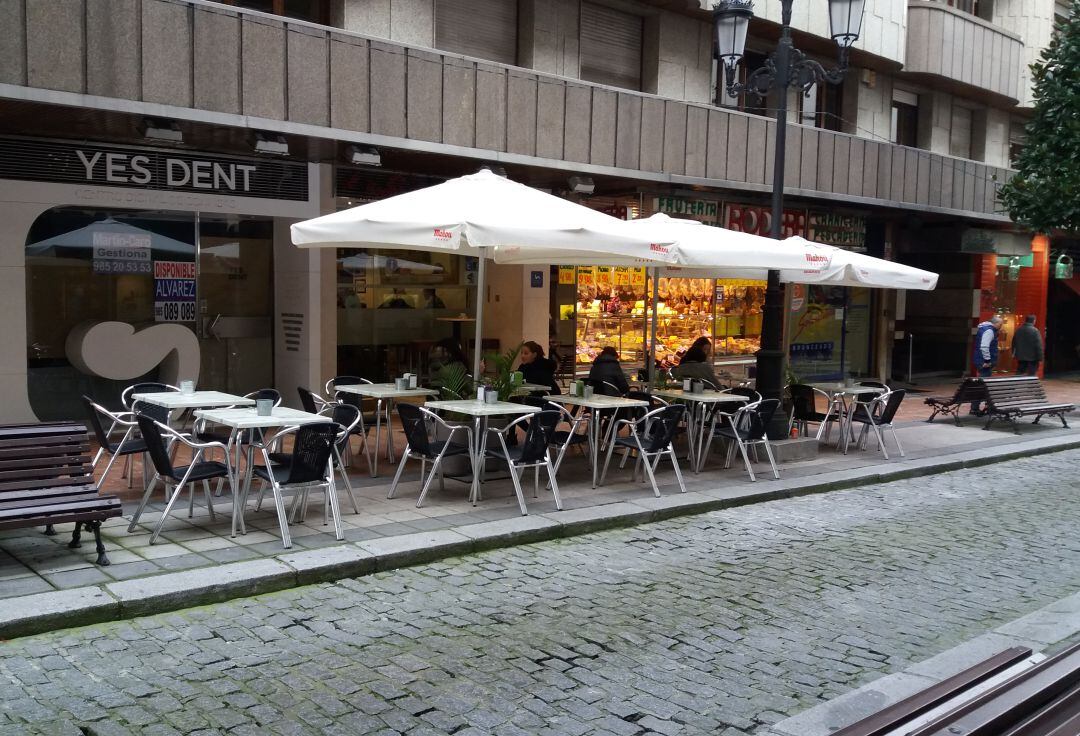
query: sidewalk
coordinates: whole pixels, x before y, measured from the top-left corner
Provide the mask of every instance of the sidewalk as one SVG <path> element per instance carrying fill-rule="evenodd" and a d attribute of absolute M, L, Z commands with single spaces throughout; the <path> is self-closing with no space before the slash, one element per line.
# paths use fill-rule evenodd
<path fill-rule="evenodd" d="M 903 408 L 908 419 L 897 423 L 907 457 L 884 460 L 872 443 L 866 451 L 853 450 L 846 456 L 825 445 L 814 459 L 781 465 L 781 481 L 773 480 L 766 466 L 757 466 L 759 480 L 752 484 L 741 464 L 725 471 L 718 453 L 698 476 L 683 468 L 688 493 L 680 494 L 669 464 L 662 463 L 657 473 L 663 497 L 656 500 L 647 484 L 630 482 L 630 468 L 620 471 L 613 460 L 607 484 L 591 490 L 587 463 L 578 455 L 567 455 L 559 479 L 565 509 L 560 512 L 541 482 L 539 499 L 531 499 L 529 480 L 524 483 L 530 516 L 521 518 L 509 478 L 494 474 L 485 485 L 485 498 L 474 508 L 467 500 L 468 486 L 448 478 L 444 493 L 434 483 L 423 508 L 417 509 L 419 463 L 410 463 L 395 499 L 385 499 L 394 467 L 380 462 L 381 478 L 368 478 L 364 462 L 355 462 L 351 477 L 361 510 L 355 515 L 345 493 L 340 493 L 346 541 L 336 541 L 331 527 L 322 526 L 320 503 L 312 503 L 306 522 L 290 526 L 294 548 L 283 550 L 272 503 L 247 511 L 248 535 L 229 538 L 230 499 L 227 494 L 215 503 L 219 518 L 212 524 L 199 495 L 192 520 L 185 517 L 186 497 L 179 502 L 156 545 L 148 542 L 163 505 L 161 488 L 134 534 L 125 531 L 142 485 L 138 468 L 130 492 L 116 470 L 106 489 L 121 493 L 128 519 L 114 519 L 103 528 L 111 566 L 94 566 L 93 541 L 84 535 L 82 549 L 69 551 L 70 525 L 58 528 L 58 535 L 46 538 L 38 528 L 0 532 L 0 636 L 10 636 L 90 622 L 174 609 L 311 582 L 358 575 L 486 548 L 512 545 L 730 506 L 944 471 L 1080 446 L 1080 430 L 1062 428 L 1056 419 L 1039 425 L 1023 424 L 1019 437 L 1004 426 L 982 432 L 982 420 L 965 417 L 962 428 L 945 419 L 927 425 L 921 395 L 912 395 Z M 1047 387 L 1051 396 L 1064 399 L 1066 391 Z M 1080 394 L 1079 383 L 1063 387 Z"/>

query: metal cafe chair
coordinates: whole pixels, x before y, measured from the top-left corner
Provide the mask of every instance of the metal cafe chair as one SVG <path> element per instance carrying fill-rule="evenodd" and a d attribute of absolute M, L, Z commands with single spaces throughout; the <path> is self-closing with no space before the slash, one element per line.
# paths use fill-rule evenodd
<path fill-rule="evenodd" d="M 436 475 L 439 479 L 440 491 L 444 490 L 443 460 L 447 457 L 468 455 L 472 470 L 473 450 L 473 429 L 465 425 L 452 425 L 430 410 L 411 404 L 403 403 L 398 406 L 398 414 L 406 439 L 406 447 L 386 498 L 393 498 L 409 458 L 418 458 L 421 462 L 421 476 L 424 480 L 416 506 L 420 508 Z M 466 444 L 453 441 L 457 432 L 465 432 Z M 432 437 L 438 428 L 446 433 L 445 440 Z M 432 465 L 430 473 L 424 478 L 425 467 L 429 461 Z"/>
<path fill-rule="evenodd" d="M 99 449 L 92 462 L 92 469 L 96 467 L 103 454 L 109 455 L 109 461 L 98 482 L 100 486 L 104 486 L 107 477 L 117 459 L 121 457 L 128 461 L 132 455 L 145 453 L 146 445 L 143 439 L 135 436 L 135 431 L 138 425 L 132 412 L 111 412 L 84 395 L 82 398 L 90 424 L 99 445 Z M 114 433 L 121 428 L 125 430 L 118 443 L 112 439 Z M 102 416 L 110 422 L 110 431 L 105 430 L 102 421 Z M 130 488 L 132 475 L 129 471 L 127 475 Z M 146 465 L 144 457 L 144 480 L 146 473 Z"/>
<path fill-rule="evenodd" d="M 137 414 L 136 418 L 149 455 L 157 473 L 165 484 L 167 504 L 150 538 L 150 544 L 155 543 L 176 501 L 187 486 L 202 482 L 207 507 L 212 521 L 216 520 L 209 480 L 223 479 L 227 480 L 233 493 L 234 504 L 236 499 L 233 470 L 225 444 L 218 442 L 195 442 L 191 438 L 144 414 Z M 187 466 L 174 467 L 165 438 L 167 435 L 172 443 L 182 443 L 193 451 L 192 460 Z M 128 528 L 129 533 L 134 531 L 153 491 L 151 484 L 145 490 L 143 496 Z M 202 456 L 211 449 L 221 449 L 225 462 L 204 461 Z M 193 517 L 195 491 L 193 487 L 190 492 L 188 516 Z"/>
<path fill-rule="evenodd" d="M 361 438 L 362 447 L 368 466 L 369 473 L 373 472 L 372 454 L 368 442 L 367 435 L 373 424 L 366 424 L 359 402 L 345 401 L 329 401 L 315 393 L 303 387 L 298 387 L 298 392 L 303 410 L 309 413 L 323 414 L 339 406 L 351 406 L 356 409 L 357 417 L 355 422 L 351 421 L 347 423 L 349 427 L 349 433 L 346 439 L 339 449 L 342 461 L 347 465 L 351 462 L 352 454 L 351 437 L 356 436 Z"/>
<path fill-rule="evenodd" d="M 562 420 L 562 413 L 552 410 L 543 410 L 532 414 L 520 417 L 503 427 L 491 428 L 487 431 L 497 437 L 499 446 L 486 448 L 485 457 L 505 462 L 508 467 L 522 515 L 528 514 L 521 486 L 521 476 L 527 468 L 534 468 L 534 497 L 538 496 L 539 476 L 539 467 L 545 467 L 557 510 L 563 510 L 550 451 L 556 427 Z M 524 438 L 518 445 L 511 447 L 506 444 L 506 430 L 514 431 L 517 425 L 526 425 Z"/>
<path fill-rule="evenodd" d="M 864 449 L 869 432 L 872 428 L 885 459 L 889 459 L 884 439 L 884 431 L 891 431 L 898 451 L 901 457 L 905 456 L 901 443 L 893 423 L 897 411 L 906 396 L 906 389 L 898 389 L 877 396 L 869 402 L 860 402 L 855 405 L 851 418 L 852 425 L 859 423 L 863 425 L 859 439 L 859 446 Z"/>
<path fill-rule="evenodd" d="M 707 455 L 714 437 L 718 437 L 729 442 L 724 468 L 730 468 L 736 447 L 740 451 L 751 480 L 756 482 L 756 477 L 747 451 L 748 447 L 753 448 L 763 445 L 774 476 L 777 480 L 780 478 L 766 431 L 768 425 L 780 405 L 779 399 L 768 399 L 745 405 L 732 414 L 724 414 L 727 424 L 713 428 L 704 449 L 703 460 Z"/>
<path fill-rule="evenodd" d="M 601 475 L 600 483 L 603 484 L 615 447 L 623 447 L 636 452 L 657 498 L 661 496 L 655 476 L 655 470 L 662 455 L 670 457 L 681 492 L 685 493 L 685 486 L 674 448 L 673 441 L 687 408 L 680 403 L 653 409 L 637 419 L 624 419 L 617 422 L 616 435 L 620 424 L 629 430 L 627 435 L 617 437 L 610 443 Z"/>
<path fill-rule="evenodd" d="M 788 427 L 788 436 L 794 427 L 798 427 L 801 436 L 806 436 L 809 432 L 809 424 L 819 424 L 819 435 L 821 428 L 824 424 L 824 441 L 828 441 L 830 429 L 833 423 L 840 421 L 841 415 L 832 410 L 832 397 L 827 393 L 810 385 L 804 384 L 791 384 L 788 389 L 792 402 L 792 409 Z M 825 405 L 829 410 L 825 412 L 818 411 L 816 401 L 819 394 L 825 399 Z"/>
<path fill-rule="evenodd" d="M 263 464 L 252 467 L 252 476 L 266 483 L 272 491 L 284 548 L 291 548 L 292 544 L 288 528 L 289 520 L 285 509 L 283 496 L 287 491 L 294 494 L 294 512 L 300 504 L 305 505 L 311 489 L 324 490 L 324 524 L 333 518 L 336 539 L 343 540 L 344 535 L 334 481 L 332 460 L 340 429 L 336 423 L 328 421 L 287 428 L 277 433 L 269 443 L 257 443 L 256 447 L 262 452 Z M 270 450 L 286 437 L 293 437 L 293 445 L 287 464 L 274 463 L 270 458 Z M 243 514 L 249 489 L 244 487 L 235 515 L 233 533 L 238 519 L 243 526 Z"/>
<path fill-rule="evenodd" d="M 569 428 L 565 430 L 555 429 L 551 436 L 551 445 L 557 449 L 557 455 L 553 465 L 554 470 L 557 474 L 567 450 L 572 447 L 579 447 L 587 456 L 591 455 L 592 438 L 587 428 L 591 417 L 587 412 L 580 412 L 576 415 L 561 403 L 550 401 L 540 397 L 524 397 L 523 403 L 545 410 L 558 411 L 561 415 L 560 421 L 557 425 L 565 423 Z"/>

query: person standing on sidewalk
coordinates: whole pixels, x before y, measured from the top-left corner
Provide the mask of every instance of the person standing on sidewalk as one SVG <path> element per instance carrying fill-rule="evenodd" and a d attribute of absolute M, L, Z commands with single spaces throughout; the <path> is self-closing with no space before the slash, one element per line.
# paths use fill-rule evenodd
<path fill-rule="evenodd" d="M 1017 375 L 1036 376 L 1039 364 L 1044 359 L 1044 347 L 1041 332 L 1035 327 L 1036 315 L 1027 315 L 1024 325 L 1017 329 L 1012 341 L 1012 353 L 1018 364 Z"/>
<path fill-rule="evenodd" d="M 980 323 L 977 329 L 974 346 L 973 361 L 977 369 L 977 375 L 981 378 L 988 378 L 992 376 L 993 367 L 998 361 L 998 333 L 1003 323 L 1002 317 L 994 315 L 990 320 Z M 970 413 L 978 415 L 981 411 L 981 401 L 976 401 L 971 404 Z"/>

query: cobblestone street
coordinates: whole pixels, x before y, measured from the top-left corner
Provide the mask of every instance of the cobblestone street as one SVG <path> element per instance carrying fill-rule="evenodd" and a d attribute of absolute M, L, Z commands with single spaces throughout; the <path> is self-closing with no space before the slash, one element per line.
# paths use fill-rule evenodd
<path fill-rule="evenodd" d="M 668 522 L 509 549 L 171 614 L 16 640 L 0 649 L 0 733 L 123 734 L 498 734 L 745 734 L 942 651 L 1080 588 L 1079 483 L 1074 479 L 1080 450 L 841 492 L 748 506 Z"/>

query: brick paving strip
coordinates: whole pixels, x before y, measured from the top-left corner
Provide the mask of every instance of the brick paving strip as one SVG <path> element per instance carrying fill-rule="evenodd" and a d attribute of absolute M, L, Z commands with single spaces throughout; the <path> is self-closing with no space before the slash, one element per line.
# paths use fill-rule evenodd
<path fill-rule="evenodd" d="M 925 682 L 960 668 L 979 652 L 1016 642 L 1048 644 L 1077 631 L 1080 548 L 1074 523 L 1080 504 L 1075 477 L 1080 451 L 1073 450 L 994 465 L 761 504 L 486 552 L 182 611 L 23 638 L 0 647 L 0 735 L 29 733 L 172 736 L 176 734 L 339 734 L 495 736 L 744 735 L 769 729 L 784 736 L 818 736 L 786 720 L 888 674 L 876 687 L 883 697 L 897 697 L 914 676 Z"/>
<path fill-rule="evenodd" d="M 724 508 L 951 471 L 1080 447 L 1080 436 L 1067 432 L 948 454 L 867 465 L 802 477 L 669 494 L 659 498 L 645 497 L 548 513 L 539 513 L 422 532 L 416 532 L 300 551 L 283 551 L 272 556 L 36 594 L 0 598 L 0 637 L 11 638 L 69 627 L 181 609 L 308 584 L 370 574 L 464 554 L 701 513 Z"/>

